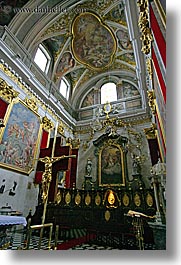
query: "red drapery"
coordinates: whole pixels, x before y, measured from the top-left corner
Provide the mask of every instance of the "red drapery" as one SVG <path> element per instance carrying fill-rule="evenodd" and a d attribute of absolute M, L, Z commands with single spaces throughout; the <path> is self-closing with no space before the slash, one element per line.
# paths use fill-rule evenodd
<path fill-rule="evenodd" d="M 0 97 L 0 119 L 3 119 L 5 115 L 9 104 L 2 99 Z"/>
<path fill-rule="evenodd" d="M 43 148 L 47 148 L 48 140 L 49 136 L 49 132 L 47 132 L 47 131 L 43 129 L 42 136 L 42 138 L 40 148 L 43 149 Z"/>
<path fill-rule="evenodd" d="M 150 15 L 151 27 L 157 44 L 159 51 L 161 55 L 161 57 L 166 68 L 166 43 L 162 33 L 160 29 L 160 27 L 154 13 L 151 4 L 150 7 Z"/>
<path fill-rule="evenodd" d="M 40 151 L 42 148 L 42 150 L 48 147 L 47 146 L 49 136 L 49 132 L 47 132 L 47 131 L 43 129 L 42 133 L 42 137 L 40 147 Z M 42 171 L 36 171 L 35 176 L 35 178 L 34 183 L 36 184 L 40 184 L 42 180 L 43 168 Z"/>
<path fill-rule="evenodd" d="M 152 49 L 152 57 L 156 71 L 159 81 L 161 90 L 163 95 L 164 100 L 166 103 L 166 88 L 165 83 L 163 79 L 161 71 L 159 66 L 158 61 L 155 54 L 153 47 Z"/>

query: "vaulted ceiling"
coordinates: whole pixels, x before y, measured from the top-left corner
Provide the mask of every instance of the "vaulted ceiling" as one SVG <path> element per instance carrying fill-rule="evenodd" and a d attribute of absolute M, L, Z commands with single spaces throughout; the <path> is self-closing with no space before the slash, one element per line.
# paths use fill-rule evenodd
<path fill-rule="evenodd" d="M 2 7 L 3 12 L 0 21 L 1 25 L 7 25 L 10 30 L 23 45 L 33 59 L 37 48 L 40 43 L 45 46 L 51 55 L 52 60 L 51 69 L 48 74 L 48 78 L 58 87 L 60 81 L 63 76 L 71 85 L 70 105 L 75 111 L 85 106 L 85 97 L 90 93 L 92 88 L 98 88 L 102 83 L 113 80 L 117 85 L 124 81 L 125 85 L 130 85 L 135 92 L 140 95 L 142 109 L 147 112 L 146 94 L 147 88 L 146 80 L 145 59 L 141 49 L 140 34 L 138 24 L 138 9 L 136 0 L 83 0 L 79 1 L 73 0 L 50 0 L 20 1 L 16 0 L 10 7 L 8 12 L 8 2 Z"/>

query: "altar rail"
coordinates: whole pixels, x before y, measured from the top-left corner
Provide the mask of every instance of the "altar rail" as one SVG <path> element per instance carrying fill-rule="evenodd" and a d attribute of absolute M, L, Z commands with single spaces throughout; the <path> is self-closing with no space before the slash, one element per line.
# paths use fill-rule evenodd
<path fill-rule="evenodd" d="M 135 191 L 123 188 L 117 189 L 107 188 L 109 189 L 89 190 L 65 189 L 59 189 L 54 203 L 48 203 L 45 223 L 54 223 L 54 232 L 56 227 L 58 224 L 60 233 L 63 240 L 68 240 L 71 229 L 86 229 L 88 237 L 93 234 L 96 236 L 96 241 L 106 239 L 106 243 L 108 238 L 117 238 L 121 241 L 123 237 L 135 237 L 132 222 L 132 218 L 127 216 L 128 211 L 131 210 L 145 214 L 143 215 L 154 216 L 156 213 L 156 208 L 153 189 L 142 189 Z M 32 224 L 40 224 L 43 211 L 43 204 L 38 206 L 35 214 L 32 218 Z M 150 230 L 147 224 L 147 220 L 144 220 L 144 226 L 145 230 L 149 231 L 149 236 L 147 237 L 145 231 L 145 239 L 150 240 Z M 152 218 L 151 222 L 155 222 Z"/>
<path fill-rule="evenodd" d="M 125 216 L 129 210 L 133 210 L 151 216 L 155 215 L 156 211 L 156 206 L 154 197 L 154 193 L 153 189 L 141 189 L 135 191 L 123 188 L 115 190 L 111 188 L 110 189 L 88 190 L 66 189 L 63 188 L 58 190 L 54 203 L 49 203 L 47 207 L 46 222 L 53 222 L 55 226 L 57 224 L 61 224 L 74 226 L 80 227 L 88 225 L 91 223 L 102 224 L 102 223 L 109 224 L 111 223 L 124 224 Z M 37 224 L 41 223 L 41 220 L 43 205 L 39 205 L 37 210 L 32 220 L 33 224 Z"/>

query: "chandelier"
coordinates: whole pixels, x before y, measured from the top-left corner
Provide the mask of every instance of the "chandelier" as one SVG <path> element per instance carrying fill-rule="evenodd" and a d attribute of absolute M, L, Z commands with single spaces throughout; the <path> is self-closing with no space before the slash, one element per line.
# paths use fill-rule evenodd
<path fill-rule="evenodd" d="M 116 117 L 112 118 L 109 117 L 109 114 L 116 114 L 119 112 L 115 105 L 114 106 L 112 105 L 108 102 L 107 102 L 102 106 L 98 106 L 94 113 L 93 119 L 91 123 L 90 124 L 91 130 L 92 128 L 93 133 L 97 131 L 105 130 L 107 133 L 110 129 L 111 130 L 116 132 L 116 127 L 120 126 L 119 127 L 127 125 L 123 122 L 123 121 Z"/>

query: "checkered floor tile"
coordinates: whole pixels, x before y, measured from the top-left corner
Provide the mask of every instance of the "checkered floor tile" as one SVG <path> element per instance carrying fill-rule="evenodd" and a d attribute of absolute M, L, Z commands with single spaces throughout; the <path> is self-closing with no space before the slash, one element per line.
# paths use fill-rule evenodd
<path fill-rule="evenodd" d="M 101 240 L 96 239 L 96 241 L 92 242 L 83 243 L 80 245 L 73 246 L 73 247 L 69 249 L 76 250 L 106 250 L 121 249 L 125 249 L 134 250 L 138 248 L 135 245 L 135 241 L 129 240 L 126 242 L 126 246 L 125 247 L 123 243 L 121 247 L 120 248 L 119 242 L 114 241 L 114 248 L 111 243 L 110 238 L 102 237 L 101 236 Z M 25 230 L 19 229 L 20 230 L 12 231 L 8 231 L 7 235 L 7 239 L 11 242 L 7 250 L 19 250 L 24 249 L 25 245 L 24 243 L 26 240 L 26 235 Z M 30 250 L 38 250 L 39 242 L 39 235 L 37 234 L 32 234 L 29 247 Z M 69 237 L 73 238 L 85 235 L 85 231 L 83 230 L 77 230 L 69 232 Z M 48 248 L 48 240 L 47 236 L 42 238 L 41 246 L 40 250 L 47 250 Z M 145 244 L 145 250 L 152 250 L 154 249 L 154 245 L 150 244 Z M 63 239 L 59 239 L 57 243 L 60 244 L 64 242 Z M 55 243 L 54 238 L 51 242 L 52 249 Z"/>

